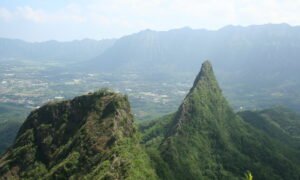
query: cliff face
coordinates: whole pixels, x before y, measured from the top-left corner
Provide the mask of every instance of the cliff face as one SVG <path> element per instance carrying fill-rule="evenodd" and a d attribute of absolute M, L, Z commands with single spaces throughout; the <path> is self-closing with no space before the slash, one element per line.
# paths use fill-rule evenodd
<path fill-rule="evenodd" d="M 0 176 L 11 178 L 40 178 L 57 179 L 80 178 L 117 179 L 122 179 L 139 176 L 139 173 L 145 173 L 150 179 L 155 177 L 154 173 L 149 166 L 150 162 L 146 154 L 138 144 L 133 123 L 133 117 L 130 110 L 130 105 L 126 96 L 103 89 L 94 93 L 74 98 L 73 100 L 67 101 L 50 103 L 32 112 L 28 117 L 20 129 L 14 144 L 2 157 L 0 161 Z"/>

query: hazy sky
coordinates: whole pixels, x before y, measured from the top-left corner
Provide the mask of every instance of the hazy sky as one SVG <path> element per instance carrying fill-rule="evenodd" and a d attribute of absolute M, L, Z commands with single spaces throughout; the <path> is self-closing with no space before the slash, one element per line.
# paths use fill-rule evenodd
<path fill-rule="evenodd" d="M 100 39 L 118 37 L 145 29 L 161 30 L 165 30 L 187 26 L 197 29 L 201 28 L 212 29 L 217 29 L 229 24 L 238 25 L 243 25 L 273 23 L 287 23 L 291 25 L 300 25 L 300 0 L 71 0 L 0 0 L 0 37 L 15 38 L 32 41 L 57 40 L 68 40 L 88 38 Z"/>

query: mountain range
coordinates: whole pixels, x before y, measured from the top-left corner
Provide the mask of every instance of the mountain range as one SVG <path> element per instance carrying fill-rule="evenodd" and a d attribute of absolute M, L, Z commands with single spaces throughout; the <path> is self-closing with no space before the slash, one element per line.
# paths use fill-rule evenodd
<path fill-rule="evenodd" d="M 243 179 L 246 172 L 253 174 L 254 179 L 300 179 L 300 150 L 291 145 L 288 141 L 284 142 L 263 128 L 264 124 L 258 125 L 260 121 L 248 120 L 257 116 L 248 115 L 246 120 L 242 119 L 246 116 L 235 113 L 224 97 L 216 79 L 210 62 L 205 61 L 189 92 L 176 112 L 158 119 L 140 124 L 137 130 L 134 124 L 127 96 L 104 89 L 68 100 L 57 102 L 51 102 L 32 112 L 21 127 L 14 143 L 0 158 L 0 175 L 3 179 L 7 178 L 60 179 L 167 179 Z M 282 125 L 280 130 L 285 130 L 290 137 L 299 135 L 288 127 L 292 124 L 297 124 L 297 117 L 287 113 L 277 112 L 282 116 L 272 116 L 269 112 L 268 121 Z M 264 117 L 269 111 L 263 112 L 253 112 Z"/>
<path fill-rule="evenodd" d="M 134 74 L 144 82 L 183 82 L 192 84 L 192 80 L 198 72 L 197 67 L 205 60 L 210 60 L 217 71 L 216 75 L 224 92 L 225 96 L 236 110 L 240 108 L 252 110 L 261 109 L 280 104 L 284 105 L 296 111 L 300 112 L 299 94 L 300 82 L 298 78 L 300 65 L 299 61 L 300 51 L 300 27 L 286 24 L 266 24 L 264 25 L 254 25 L 245 27 L 239 26 L 227 26 L 218 30 L 212 30 L 184 28 L 165 31 L 159 31 L 147 30 L 125 36 L 118 39 L 108 40 L 85 40 L 69 42 L 62 42 L 52 41 L 37 43 L 29 43 L 18 40 L 0 39 L 0 57 L 5 58 L 33 59 L 37 61 L 52 60 L 57 60 L 61 62 L 68 62 L 67 66 L 62 68 L 61 71 L 93 73 L 91 72 L 122 74 Z"/>
<path fill-rule="evenodd" d="M 33 60 L 41 62 L 46 61 L 54 61 L 66 63 L 71 63 L 88 60 L 100 54 L 113 45 L 116 39 L 98 40 L 100 41 L 89 39 L 80 40 L 65 42 L 54 41 L 38 42 L 28 42 L 20 40 L 14 39 L 0 38 L 0 59 L 4 59 L 25 60 Z"/>
<path fill-rule="evenodd" d="M 197 74 L 197 67 L 205 60 L 210 60 L 217 71 L 217 76 L 224 91 L 225 95 L 233 105 L 235 109 L 242 107 L 248 109 L 260 109 L 269 107 L 273 105 L 282 104 L 300 112 L 298 101 L 290 96 L 300 98 L 299 90 L 300 84 L 298 77 L 300 65 L 300 27 L 297 26 L 293 27 L 286 24 L 267 24 L 265 25 L 255 25 L 246 27 L 236 26 L 227 26 L 221 29 L 215 31 L 205 30 L 196 30 L 188 28 L 176 29 L 168 31 L 157 31 L 147 30 L 134 34 L 123 37 L 117 40 L 114 45 L 92 60 L 83 62 L 79 66 L 81 71 L 96 72 L 135 73 L 145 81 L 157 81 L 164 82 L 172 80 L 175 81 L 192 83 L 191 79 Z"/>

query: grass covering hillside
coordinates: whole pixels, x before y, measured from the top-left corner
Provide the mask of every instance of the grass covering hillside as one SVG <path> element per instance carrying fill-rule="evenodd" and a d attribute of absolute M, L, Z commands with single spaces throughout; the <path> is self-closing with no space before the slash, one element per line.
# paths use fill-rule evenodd
<path fill-rule="evenodd" d="M 295 145 L 298 136 L 299 115 L 283 108 L 274 108 L 255 112 L 247 111 L 236 114 L 225 99 L 214 75 L 211 63 L 205 61 L 189 92 L 176 112 L 151 121 L 138 124 L 140 133 L 136 130 L 130 105 L 127 96 L 104 89 L 68 100 L 56 102 L 51 102 L 31 112 L 21 127 L 14 143 L 9 150 L 0 157 L 0 179 L 101 179 L 156 180 L 160 179 L 169 180 L 193 180 L 197 179 L 228 180 L 252 179 L 259 180 L 289 180 L 300 179 L 300 152 Z"/>
<path fill-rule="evenodd" d="M 257 128 L 263 131 L 273 138 L 278 140 L 285 144 L 295 148 L 300 149 L 300 116 L 299 114 L 288 109 L 282 106 L 277 106 L 272 108 L 259 111 L 244 111 L 238 113 L 244 120 L 252 125 Z"/>
<path fill-rule="evenodd" d="M 21 127 L 14 144 L 0 159 L 0 177 L 6 178 L 55 179 L 157 179 L 155 172 L 151 167 L 151 163 L 147 154 L 139 144 L 139 140 L 133 122 L 133 118 L 127 96 L 111 92 L 105 89 L 93 93 L 75 98 L 72 101 L 52 102 L 32 112 Z"/>
<path fill-rule="evenodd" d="M 272 138 L 262 131 L 247 123 L 237 115 L 233 111 L 223 96 L 213 73 L 212 68 L 209 62 L 205 62 L 202 66 L 201 71 L 197 77 L 193 86 L 176 113 L 148 123 L 139 126 L 143 134 L 143 142 L 148 149 L 148 153 L 156 164 L 157 174 L 163 179 L 176 179 L 180 180 L 187 179 L 243 179 L 246 172 L 249 171 L 253 174 L 254 179 L 300 179 L 299 152 L 293 149 L 288 147 Z"/>

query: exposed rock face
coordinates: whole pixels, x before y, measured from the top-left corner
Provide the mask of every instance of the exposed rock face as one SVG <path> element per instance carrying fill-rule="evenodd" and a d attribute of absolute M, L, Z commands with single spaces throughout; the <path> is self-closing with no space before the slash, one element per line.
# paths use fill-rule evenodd
<path fill-rule="evenodd" d="M 127 177 L 135 177 L 134 168 L 136 163 L 125 157 L 129 147 L 134 147 L 129 151 L 135 152 L 144 153 L 135 139 L 135 129 L 133 125 L 133 116 L 130 110 L 130 105 L 126 96 L 103 89 L 97 92 L 75 98 L 69 101 L 56 102 L 50 103 L 32 112 L 28 117 L 20 129 L 14 144 L 2 157 L 0 161 L 0 176 L 10 178 L 24 178 L 63 179 L 73 178 L 76 179 L 86 178 L 111 179 L 124 179 Z M 141 157 L 141 169 L 138 170 L 143 172 L 143 167 L 148 166 L 147 157 Z M 149 173 L 145 172 L 150 177 L 156 177 L 150 167 Z M 132 156 L 138 159 L 139 157 L 132 153 Z"/>

